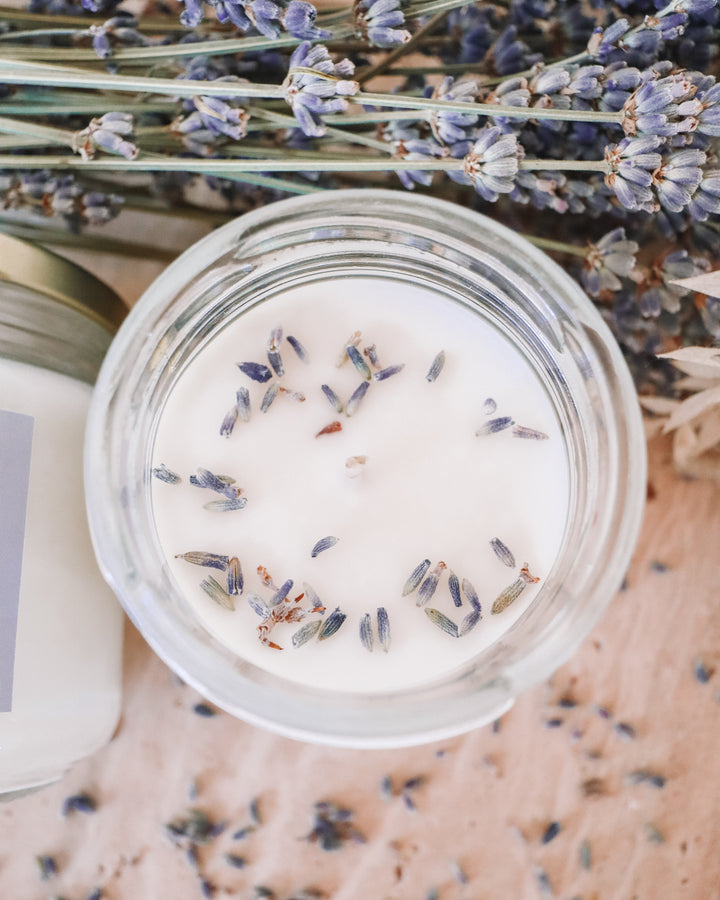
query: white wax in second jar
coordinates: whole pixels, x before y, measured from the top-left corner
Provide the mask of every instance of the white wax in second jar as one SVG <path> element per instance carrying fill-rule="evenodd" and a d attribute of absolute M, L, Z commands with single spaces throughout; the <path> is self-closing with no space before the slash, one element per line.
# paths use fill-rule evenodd
<path fill-rule="evenodd" d="M 164 464 L 183 478 L 179 485 L 153 479 L 153 507 L 158 536 L 175 578 L 205 627 L 243 659 L 296 682 L 332 690 L 378 692 L 405 688 L 449 674 L 499 638 L 533 600 L 554 563 L 563 537 L 569 498 L 568 460 L 561 428 L 543 385 L 518 350 L 482 317 L 426 289 L 384 279 L 349 277 L 295 288 L 255 307 L 232 322 L 195 357 L 176 383 L 162 412 L 153 453 L 153 466 Z M 290 637 L 302 624 L 279 625 L 270 636 L 283 650 L 262 645 L 256 631 L 261 621 L 245 600 L 249 591 L 269 600 L 273 592 L 262 585 L 256 567 L 265 566 L 276 585 L 293 578 L 292 599 L 310 583 L 326 606 L 325 619 L 338 607 L 348 616 L 334 636 L 295 648 Z M 448 588 L 449 571 L 473 583 L 482 605 L 482 619 L 472 631 L 458 638 L 442 631 L 417 604 L 418 591 L 402 597 L 403 586 L 412 571 L 424 558 L 448 565 L 428 605 L 458 624 L 472 611 L 467 599 L 456 609 Z M 320 389 L 327 383 L 345 403 L 363 379 L 351 362 L 335 365 L 350 335 L 362 332 L 359 349 L 375 344 L 380 367 L 404 364 L 402 371 L 382 381 L 373 380 L 355 415 L 337 414 Z M 225 584 L 224 573 L 174 558 L 192 550 L 239 557 L 246 585 L 232 612 L 214 603 L 199 586 L 208 574 Z M 265 414 L 259 407 L 269 383 L 253 383 L 237 366 L 246 361 L 268 364 L 265 348 L 271 330 L 283 328 L 281 385 L 306 397 L 302 403 L 281 392 Z M 245 509 L 221 512 L 202 508 L 220 495 L 188 483 L 199 467 L 234 478 L 248 500 Z M 541 582 L 529 585 L 503 613 L 491 615 L 493 600 L 516 579 L 524 562 Z M 249 422 L 238 421 L 230 437 L 220 436 L 220 426 L 241 385 L 249 388 L 252 410 Z M 475 435 L 490 419 L 505 417 L 549 435 L 547 440 L 521 439 L 509 428 L 496 433 Z M 375 617 L 378 606 L 388 610 L 391 638 L 388 653 L 378 646 Z M 372 653 L 360 641 L 359 626 L 364 614 L 370 612 L 375 639 Z M 504 566 L 490 546 L 497 537 L 514 553 L 516 567 Z M 434 383 L 425 379 L 432 362 L 442 349 L 446 362 Z M 303 364 L 285 338 L 295 336 L 307 350 L 310 362 Z M 349 478 L 346 459 L 366 456 L 358 477 Z M 311 559 L 314 543 L 329 535 L 339 541 Z M 343 430 L 317 437 L 318 432 L 335 420 Z"/>

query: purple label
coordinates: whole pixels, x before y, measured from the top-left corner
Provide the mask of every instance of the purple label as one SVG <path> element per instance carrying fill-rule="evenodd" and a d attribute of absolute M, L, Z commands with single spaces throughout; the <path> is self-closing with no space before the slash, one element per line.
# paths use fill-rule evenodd
<path fill-rule="evenodd" d="M 11 711 L 18 612 L 30 464 L 34 419 L 30 416 L 0 410 L 0 713 Z"/>

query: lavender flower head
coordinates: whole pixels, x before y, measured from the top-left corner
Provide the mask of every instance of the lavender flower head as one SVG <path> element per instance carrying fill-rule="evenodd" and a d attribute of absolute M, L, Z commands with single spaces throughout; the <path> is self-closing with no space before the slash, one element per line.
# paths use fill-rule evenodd
<path fill-rule="evenodd" d="M 624 228 L 619 227 L 606 234 L 596 243 L 589 246 L 581 276 L 584 287 L 590 296 L 596 298 L 606 291 L 618 291 L 623 286 L 620 277 L 628 277 L 634 269 L 636 262 L 635 257 L 639 249 L 638 242 L 627 240 Z"/>
<path fill-rule="evenodd" d="M 80 154 L 83 160 L 88 160 L 93 158 L 98 150 L 105 150 L 111 153 L 119 154 L 129 160 L 137 158 L 139 150 L 131 141 L 126 140 L 133 132 L 133 117 L 130 113 L 110 112 L 99 118 L 93 118 L 84 130 L 74 133 L 72 151 Z"/>
<path fill-rule="evenodd" d="M 350 79 L 354 72 L 354 64 L 346 58 L 336 64 L 332 62 L 327 48 L 323 45 L 311 46 L 310 42 L 305 41 L 296 48 L 291 57 L 288 74 L 283 83 L 285 98 L 304 133 L 312 137 L 321 137 L 327 131 L 321 119 L 322 114 L 343 112 L 348 108 L 345 97 L 352 96 L 359 90 L 359 83 Z M 313 71 L 296 71 L 299 69 L 309 69 Z"/>
<path fill-rule="evenodd" d="M 405 17 L 401 7 L 401 0 L 355 0 L 353 8 L 353 16 L 356 33 L 359 37 L 364 38 L 371 44 L 380 48 L 390 48 L 409 41 L 411 37 L 410 32 L 400 27 L 405 24 Z"/>
<path fill-rule="evenodd" d="M 513 189 L 518 171 L 521 148 L 515 135 L 504 134 L 499 126 L 492 126 L 484 129 L 464 159 L 464 165 L 460 180 L 473 186 L 478 194 L 488 202 L 496 202 L 500 193 L 510 193 Z"/>
<path fill-rule="evenodd" d="M 453 111 L 433 110 L 429 116 L 429 122 L 436 140 L 449 145 L 453 145 L 460 141 L 470 140 L 473 136 L 473 132 L 480 116 L 475 112 L 462 113 Z M 433 99 L 454 102 L 468 103 L 472 107 L 478 92 L 477 84 L 471 80 L 456 82 L 451 76 L 447 76 L 435 90 L 430 92 Z"/>
<path fill-rule="evenodd" d="M 265 37 L 276 38 L 283 30 L 300 40 L 316 40 L 330 38 L 330 32 L 317 28 L 314 23 L 317 15 L 316 7 L 305 0 L 292 0 L 288 4 L 271 0 L 209 0 L 209 4 L 215 9 L 217 20 L 224 24 L 229 22 L 244 32 L 254 28 Z M 185 8 L 180 18 L 181 24 L 189 28 L 196 28 L 204 18 L 204 0 L 184 0 Z"/>
<path fill-rule="evenodd" d="M 75 36 L 79 39 L 90 37 L 92 42 L 92 46 L 99 58 L 104 59 L 111 57 L 115 46 L 147 46 L 153 42 L 137 30 L 137 20 L 131 14 L 120 11 L 117 15 L 107 20 L 101 25 L 91 25 L 87 30 L 78 32 Z"/>
<path fill-rule="evenodd" d="M 686 149 L 672 154 L 664 161 L 662 166 L 653 172 L 652 179 L 660 205 L 668 211 L 678 213 L 686 209 L 690 204 L 691 200 L 703 177 L 702 169 L 708 158 L 703 151 L 696 149 Z"/>
<path fill-rule="evenodd" d="M 605 147 L 605 159 L 611 170 L 605 177 L 605 182 L 614 192 L 622 207 L 631 211 L 642 210 L 650 212 L 656 210 L 651 189 L 652 173 L 662 165 L 662 155 L 656 151 L 663 144 L 663 139 L 655 134 L 642 137 L 627 137 L 618 144 Z"/>
<path fill-rule="evenodd" d="M 240 140 L 245 137 L 249 115 L 239 104 L 237 96 L 222 97 L 201 95 L 191 98 L 190 115 L 175 120 L 172 126 L 173 131 L 182 136 L 186 148 L 205 156 L 219 137 L 228 137 L 234 140 Z M 242 80 L 234 76 L 222 76 L 213 82 L 225 81 L 237 84 Z"/>

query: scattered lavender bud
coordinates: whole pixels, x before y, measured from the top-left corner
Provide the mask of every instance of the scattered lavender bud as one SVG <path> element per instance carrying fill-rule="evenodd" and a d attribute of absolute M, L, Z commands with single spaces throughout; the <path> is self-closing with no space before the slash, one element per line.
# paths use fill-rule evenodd
<path fill-rule="evenodd" d="M 558 717 L 554 717 L 545 721 L 544 726 L 549 729 L 557 728 L 563 725 L 564 721 L 563 719 Z"/>
<path fill-rule="evenodd" d="M 445 562 L 441 561 L 436 564 L 423 581 L 418 590 L 418 596 L 416 602 L 417 606 L 424 606 L 433 596 L 436 590 L 439 579 L 446 566 Z"/>
<path fill-rule="evenodd" d="M 426 559 L 417 565 L 408 578 L 403 588 L 402 595 L 405 596 L 411 593 L 417 588 L 431 564 L 430 559 Z"/>
<path fill-rule="evenodd" d="M 610 710 L 600 705 L 595 705 L 594 708 L 595 713 L 602 719 L 609 720 L 612 716 Z"/>
<path fill-rule="evenodd" d="M 371 617 L 369 613 L 365 613 L 361 619 L 359 627 L 360 640 L 365 649 L 372 652 L 373 648 L 373 635 Z"/>
<path fill-rule="evenodd" d="M 269 381 L 272 377 L 272 370 L 263 364 L 252 362 L 237 363 L 239 369 L 252 380 L 261 383 Z"/>
<path fill-rule="evenodd" d="M 267 357 L 271 367 L 277 376 L 280 377 L 284 374 L 284 368 L 282 358 L 279 349 L 282 339 L 283 332 L 281 328 L 277 327 L 272 330 L 269 336 L 266 347 Z"/>
<path fill-rule="evenodd" d="M 666 564 L 658 560 L 653 560 L 650 564 L 650 568 L 652 572 L 659 574 L 663 574 L 669 571 L 669 566 Z"/>
<path fill-rule="evenodd" d="M 487 398 L 484 402 L 483 407 L 483 411 L 485 415 L 492 415 L 496 412 L 497 408 L 497 404 L 495 400 L 491 398 Z"/>
<path fill-rule="evenodd" d="M 377 621 L 378 641 L 383 651 L 387 653 L 390 647 L 390 625 L 387 610 L 383 607 L 379 607 L 377 610 Z"/>
<path fill-rule="evenodd" d="M 448 581 L 449 591 L 455 607 L 462 607 L 462 598 L 461 596 L 459 579 L 454 572 L 450 572 Z"/>
<path fill-rule="evenodd" d="M 202 717 L 209 718 L 217 715 L 217 711 L 215 708 L 204 702 L 198 702 L 192 708 L 194 713 Z"/>
<path fill-rule="evenodd" d="M 499 417 L 490 420 L 478 428 L 475 433 L 476 436 L 485 436 L 497 433 L 506 429 L 513 425 L 513 421 L 511 417 Z"/>
<path fill-rule="evenodd" d="M 201 891 L 203 898 L 206 898 L 206 900 L 210 900 L 214 897 L 216 893 L 216 889 L 215 885 L 206 878 L 202 877 L 200 880 Z"/>
<path fill-rule="evenodd" d="M 317 619 L 306 623 L 299 628 L 292 636 L 292 643 L 294 647 L 299 648 L 316 636 L 322 624 L 322 619 Z"/>
<path fill-rule="evenodd" d="M 179 475 L 167 468 L 166 464 L 162 464 L 152 469 L 152 475 L 159 480 L 169 484 L 179 484 L 182 480 Z"/>
<path fill-rule="evenodd" d="M 227 853 L 224 858 L 227 863 L 234 868 L 239 869 L 243 869 L 246 865 L 246 859 L 243 857 L 233 853 Z"/>
<path fill-rule="evenodd" d="M 458 626 L 443 613 L 437 609 L 426 607 L 425 612 L 432 623 L 448 634 L 454 637 L 459 637 Z"/>
<path fill-rule="evenodd" d="M 631 741 L 635 739 L 636 735 L 635 729 L 629 723 L 621 722 L 617 722 L 614 726 L 614 730 L 620 739 L 626 741 Z"/>
<path fill-rule="evenodd" d="M 342 612 L 338 606 L 324 622 L 321 630 L 318 636 L 318 640 L 323 640 L 332 636 L 337 632 L 344 622 L 346 618 L 346 614 Z"/>
<path fill-rule="evenodd" d="M 203 504 L 203 508 L 210 511 L 231 511 L 243 509 L 247 504 L 247 498 L 243 497 L 237 497 L 211 501 Z"/>
<path fill-rule="evenodd" d="M 292 588 L 294 583 L 292 579 L 287 579 L 276 591 L 273 595 L 268 606 L 275 607 L 284 601 Z"/>
<path fill-rule="evenodd" d="M 236 409 L 240 419 L 245 422 L 249 421 L 251 412 L 249 392 L 246 387 L 242 387 L 236 391 Z"/>
<path fill-rule="evenodd" d="M 541 844 L 546 844 L 552 841 L 560 832 L 562 827 L 560 823 L 556 821 L 552 821 L 547 826 L 541 838 Z"/>
<path fill-rule="evenodd" d="M 379 382 L 387 379 L 398 373 L 404 369 L 404 364 L 400 364 L 398 365 L 390 366 L 382 369 L 374 373 L 372 376 L 374 380 Z"/>
<path fill-rule="evenodd" d="M 369 382 L 364 381 L 357 387 L 348 400 L 345 409 L 346 416 L 351 417 L 356 413 L 369 388 Z"/>
<path fill-rule="evenodd" d="M 514 568 L 516 564 L 514 556 L 508 548 L 498 537 L 491 539 L 490 544 L 494 553 L 501 562 L 508 567 Z"/>
<path fill-rule="evenodd" d="M 386 802 L 390 800 L 393 794 L 392 781 L 390 775 L 386 775 L 381 779 L 380 788 L 380 795 L 382 800 Z"/>
<path fill-rule="evenodd" d="M 661 831 L 652 823 L 648 822 L 644 824 L 643 829 L 649 842 L 656 844 L 662 844 L 666 841 Z"/>
<path fill-rule="evenodd" d="M 229 557 L 222 555 L 201 551 L 192 551 L 186 553 L 174 555 L 176 559 L 182 559 L 187 562 L 198 566 L 215 568 L 221 571 L 225 571 L 230 561 Z"/>
<path fill-rule="evenodd" d="M 470 632 L 478 624 L 481 619 L 481 611 L 478 609 L 473 609 L 462 621 L 459 627 L 458 634 L 461 637 Z"/>
<path fill-rule="evenodd" d="M 425 377 L 428 382 L 431 383 L 435 381 L 443 369 L 445 362 L 445 353 L 442 349 L 436 356 L 432 362 L 429 370 Z"/>
<path fill-rule="evenodd" d="M 309 363 L 309 356 L 306 350 L 299 340 L 292 335 L 288 335 L 286 339 L 300 360 L 305 363 Z"/>
<path fill-rule="evenodd" d="M 534 873 L 537 885 L 542 896 L 550 898 L 554 897 L 554 893 L 548 876 L 544 869 L 536 865 L 534 868 Z"/>
<path fill-rule="evenodd" d="M 363 355 L 366 356 L 370 363 L 374 368 L 379 369 L 380 367 L 377 352 L 376 346 L 377 345 L 373 344 L 363 348 Z"/>
<path fill-rule="evenodd" d="M 239 415 L 237 405 L 226 413 L 221 424 L 219 432 L 221 436 L 228 438 L 230 437 L 233 431 Z"/>
<path fill-rule="evenodd" d="M 323 393 L 337 413 L 341 413 L 343 410 L 343 405 L 341 400 L 332 388 L 326 384 L 322 384 L 321 389 Z"/>
<path fill-rule="evenodd" d="M 469 878 L 457 861 L 452 861 L 450 864 L 450 870 L 453 877 L 458 883 L 464 885 L 469 883 Z"/>
<path fill-rule="evenodd" d="M 367 381 L 371 380 L 372 375 L 371 371 L 362 354 L 355 345 L 351 343 L 346 348 L 346 352 L 348 357 L 351 361 L 361 376 Z"/>
<path fill-rule="evenodd" d="M 580 845 L 579 853 L 580 865 L 585 871 L 589 871 L 591 869 L 592 861 L 592 852 L 590 842 L 585 838 Z"/>
<path fill-rule="evenodd" d="M 549 436 L 544 432 L 524 426 L 513 426 L 512 435 L 517 438 L 541 441 L 548 440 Z"/>
<path fill-rule="evenodd" d="M 54 857 L 47 855 L 40 855 L 35 858 L 38 866 L 40 880 L 48 880 L 57 874 L 58 870 L 57 864 Z"/>
<path fill-rule="evenodd" d="M 462 585 L 462 590 L 474 611 L 481 612 L 481 604 L 479 600 L 477 592 L 471 582 L 467 578 L 463 578 Z"/>
<path fill-rule="evenodd" d="M 558 707 L 567 709 L 574 708 L 578 705 L 576 700 L 571 697 L 567 696 L 562 696 L 557 702 Z"/>
<path fill-rule="evenodd" d="M 332 536 L 326 536 L 316 542 L 311 551 L 311 557 L 315 558 L 322 552 L 335 546 L 338 542 L 339 538 Z"/>
<path fill-rule="evenodd" d="M 712 676 L 713 672 L 702 659 L 699 658 L 694 661 L 693 668 L 694 676 L 698 683 L 705 684 L 709 681 Z"/>
<path fill-rule="evenodd" d="M 637 770 L 632 772 L 625 778 L 625 782 L 632 785 L 647 784 L 658 789 L 662 789 L 665 785 L 666 781 L 665 777 L 649 770 Z"/>
<path fill-rule="evenodd" d="M 279 383 L 276 381 L 269 386 L 266 391 L 261 402 L 260 409 L 261 413 L 266 413 L 278 395 L 280 387 Z"/>
<path fill-rule="evenodd" d="M 231 611 L 235 611 L 235 604 L 232 596 L 228 594 L 223 586 L 215 579 L 211 575 L 200 583 L 202 590 L 216 603 L 223 608 Z"/>
<path fill-rule="evenodd" d="M 97 803 L 92 796 L 85 792 L 82 792 L 66 798 L 63 803 L 62 808 L 62 815 L 65 816 L 72 812 L 93 813 L 97 810 Z"/>
<path fill-rule="evenodd" d="M 248 812 L 251 822 L 256 826 L 262 825 L 262 819 L 260 811 L 260 803 L 259 798 L 256 797 L 251 799 L 248 805 Z"/>
<path fill-rule="evenodd" d="M 98 887 L 92 890 L 90 894 L 88 894 L 85 900 L 102 900 L 104 893 L 102 888 Z"/>

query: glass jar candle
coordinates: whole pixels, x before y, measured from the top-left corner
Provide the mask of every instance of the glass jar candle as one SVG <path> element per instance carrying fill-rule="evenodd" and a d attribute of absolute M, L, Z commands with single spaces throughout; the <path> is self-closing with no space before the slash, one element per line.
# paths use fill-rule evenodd
<path fill-rule="evenodd" d="M 58 779 L 71 764 L 94 751 L 110 738 L 120 713 L 122 610 L 98 572 L 87 527 L 83 480 L 83 444 L 86 418 L 96 374 L 125 309 L 113 291 L 82 269 L 53 254 L 10 237 L 0 236 L 1 281 L 0 286 L 0 797 L 5 798 Z"/>
<path fill-rule="evenodd" d="M 295 737 L 349 746 L 394 746 L 441 738 L 490 721 L 569 656 L 594 624 L 622 580 L 639 528 L 645 491 L 644 437 L 632 380 L 610 333 L 581 289 L 544 255 L 498 223 L 446 202 L 385 191 L 341 191 L 284 201 L 236 220 L 191 248 L 145 294 L 117 336 L 101 372 L 88 427 L 86 475 L 91 532 L 103 571 L 141 632 L 165 661 L 211 700 L 238 716 Z"/>

